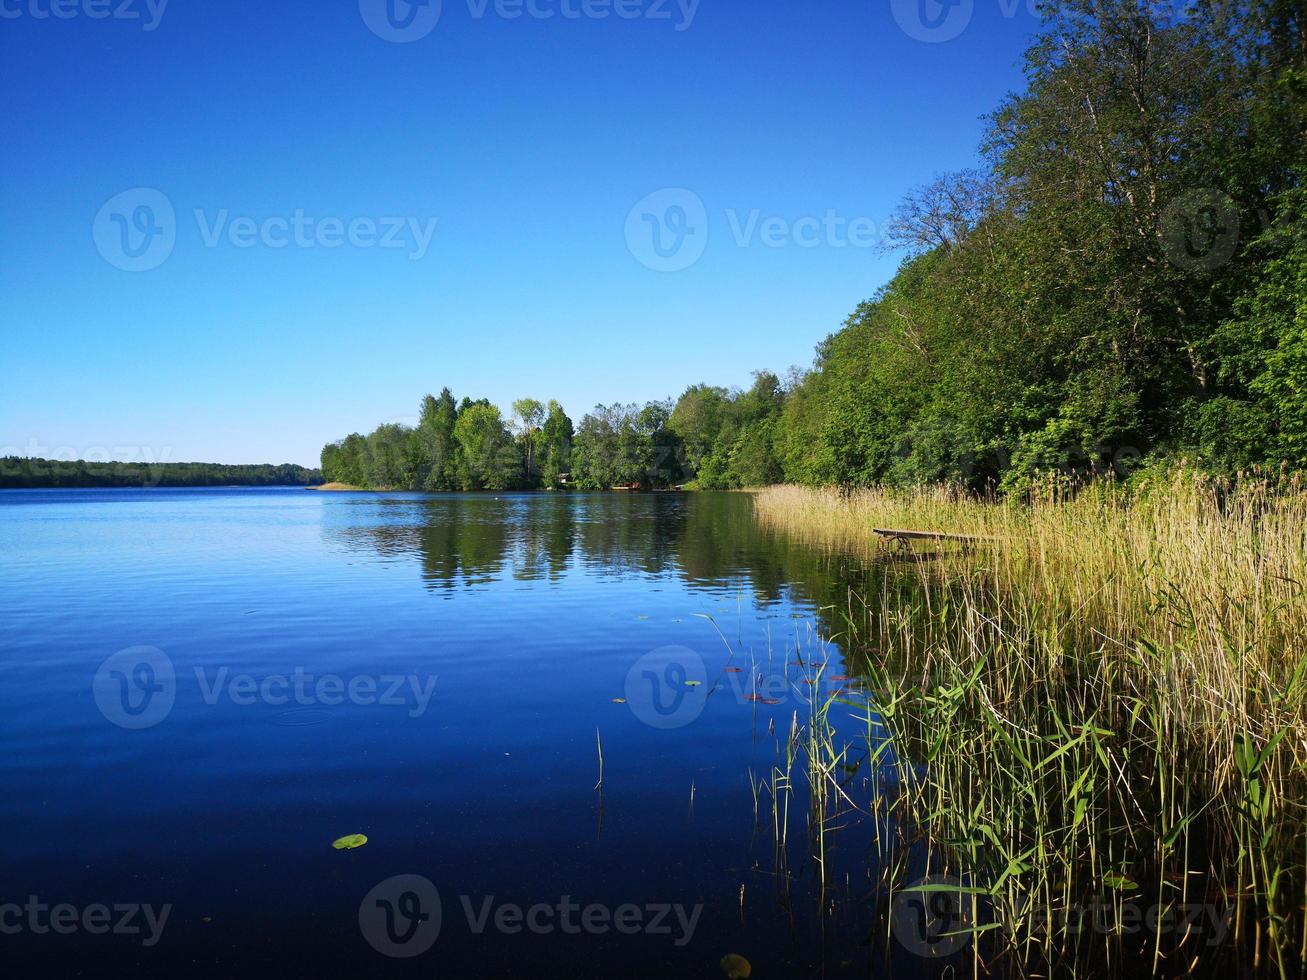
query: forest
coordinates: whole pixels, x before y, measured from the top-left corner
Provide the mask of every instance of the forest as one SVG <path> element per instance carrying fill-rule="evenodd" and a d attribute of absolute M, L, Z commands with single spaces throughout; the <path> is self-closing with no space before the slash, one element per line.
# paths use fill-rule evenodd
<path fill-rule="evenodd" d="M 0 457 L 0 488 L 163 487 L 243 486 L 307 486 L 323 483 L 320 471 L 292 464 L 229 465 L 204 463 L 151 463 L 70 461 L 25 457 Z"/>
<path fill-rule="evenodd" d="M 1182 459 L 1220 473 L 1307 468 L 1307 113 L 1307 53 L 1301 4 L 1287 0 L 1182 5 L 1077 0 L 1047 4 L 1044 31 L 1025 52 L 1025 88 L 998 105 L 984 122 L 979 168 L 936 176 L 907 195 L 888 224 L 887 245 L 905 257 L 895 276 L 818 346 L 811 370 L 758 374 L 748 391 L 696 384 L 674 401 L 596 407 L 575 426 L 556 402 L 517 401 L 507 419 L 489 402 L 427 397 L 416 429 L 388 426 L 329 445 L 321 455 L 325 478 L 361 486 L 432 490 L 626 486 L 728 488 L 781 482 L 840 486 L 956 483 L 977 491 L 1018 492 L 1051 473 L 1077 482 L 1108 474 L 1120 477 Z"/>

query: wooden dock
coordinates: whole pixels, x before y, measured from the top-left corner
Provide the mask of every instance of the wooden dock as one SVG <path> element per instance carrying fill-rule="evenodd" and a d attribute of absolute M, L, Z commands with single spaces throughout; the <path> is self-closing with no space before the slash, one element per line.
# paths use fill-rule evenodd
<path fill-rule="evenodd" d="M 879 528 L 873 528 L 874 533 L 881 538 L 904 545 L 911 541 L 922 540 L 954 541 L 970 545 L 992 542 L 993 538 L 984 536 L 960 534 L 945 532 L 903 529 Z"/>

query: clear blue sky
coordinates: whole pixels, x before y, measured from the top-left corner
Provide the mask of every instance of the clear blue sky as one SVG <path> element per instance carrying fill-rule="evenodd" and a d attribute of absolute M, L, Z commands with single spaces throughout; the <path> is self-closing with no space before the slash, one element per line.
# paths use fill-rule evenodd
<path fill-rule="evenodd" d="M 587 17 L 581 0 L 532 0 L 546 20 L 502 0 L 444 0 L 438 23 L 419 39 L 434 9 L 385 0 L 173 0 L 158 14 L 159 0 L 62 0 L 64 17 L 49 16 L 52 0 L 0 0 L 0 75 L 6 90 L 0 213 L 0 319 L 5 381 L 0 399 L 0 450 L 69 456 L 314 464 L 324 441 L 413 414 L 422 395 L 445 386 L 507 406 L 520 395 L 559 399 L 576 419 L 595 404 L 676 396 L 690 382 L 748 385 L 752 369 L 810 365 L 813 346 L 891 276 L 899 259 L 801 223 L 802 245 L 786 229 L 801 218 L 883 223 L 903 193 L 938 172 L 974 163 L 982 116 L 1021 81 L 1020 54 L 1037 22 L 1015 0 L 967 0 L 950 12 L 927 0 L 927 14 L 971 17 L 951 41 L 919 41 L 900 26 L 917 1 L 883 0 L 700 0 L 689 18 L 682 0 L 617 0 L 632 17 Z M 649 213 L 668 242 L 686 224 L 703 254 L 680 271 L 658 271 Z M 394 217 L 436 230 L 425 253 L 410 224 L 384 249 L 366 223 Z M 667 187 L 688 189 L 705 209 L 679 221 L 680 191 L 628 216 L 640 199 Z M 326 248 L 340 233 L 326 218 L 353 225 L 353 241 Z M 125 271 L 138 244 L 152 270 Z M 298 213 L 311 224 L 298 235 L 286 229 Z M 112 198 L 135 187 L 153 196 Z"/>

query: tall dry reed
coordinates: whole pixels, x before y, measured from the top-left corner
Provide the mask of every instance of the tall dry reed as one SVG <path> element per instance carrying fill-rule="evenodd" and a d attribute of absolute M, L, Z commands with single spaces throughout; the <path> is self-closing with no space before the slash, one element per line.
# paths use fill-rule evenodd
<path fill-rule="evenodd" d="M 924 782 L 905 769 L 899 815 L 943 842 L 953 869 L 983 876 L 984 890 L 1015 960 L 1057 962 L 1079 938 L 1048 927 L 1057 914 L 1091 894 L 1146 893 L 1165 910 L 1188 906 L 1194 896 L 1231 903 L 1235 942 L 1255 964 L 1287 976 L 1307 965 L 1307 832 L 1307 495 L 1300 485 L 1246 479 L 1236 485 L 1182 469 L 1125 491 L 1107 486 L 1026 501 L 979 501 L 947 489 L 832 491 L 776 486 L 755 493 L 755 511 L 761 524 L 819 547 L 885 558 L 891 571 L 839 628 L 851 648 L 865 651 L 882 721 L 895 733 L 897 765 L 925 764 Z M 875 536 L 877 526 L 985 536 L 983 546 L 923 545 L 934 560 L 904 561 Z M 1156 973 L 1183 973 L 1211 954 L 1185 931 L 1160 932 L 1151 950 Z"/>

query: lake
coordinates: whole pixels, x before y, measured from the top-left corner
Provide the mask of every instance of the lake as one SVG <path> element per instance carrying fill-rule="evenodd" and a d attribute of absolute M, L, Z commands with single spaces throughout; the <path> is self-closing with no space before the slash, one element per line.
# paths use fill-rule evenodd
<path fill-rule="evenodd" d="M 869 725 L 844 649 L 821 639 L 863 571 L 856 561 L 823 557 L 758 529 L 747 494 L 467 495 L 366 494 L 232 488 L 0 492 L 0 586 L 4 599 L 0 832 L 5 840 L 0 918 L 8 961 L 63 976 L 526 976 L 721 977 L 724 954 L 747 956 L 759 977 L 934 975 L 938 965 L 872 927 L 884 907 L 873 879 L 883 827 L 855 818 L 826 842 L 824 888 L 807 819 L 808 789 L 799 766 L 779 817 L 767 788 L 794 719 L 806 720 L 812 700 L 840 692 L 833 725 Z M 333 840 L 366 834 L 365 846 L 334 850 Z"/>

